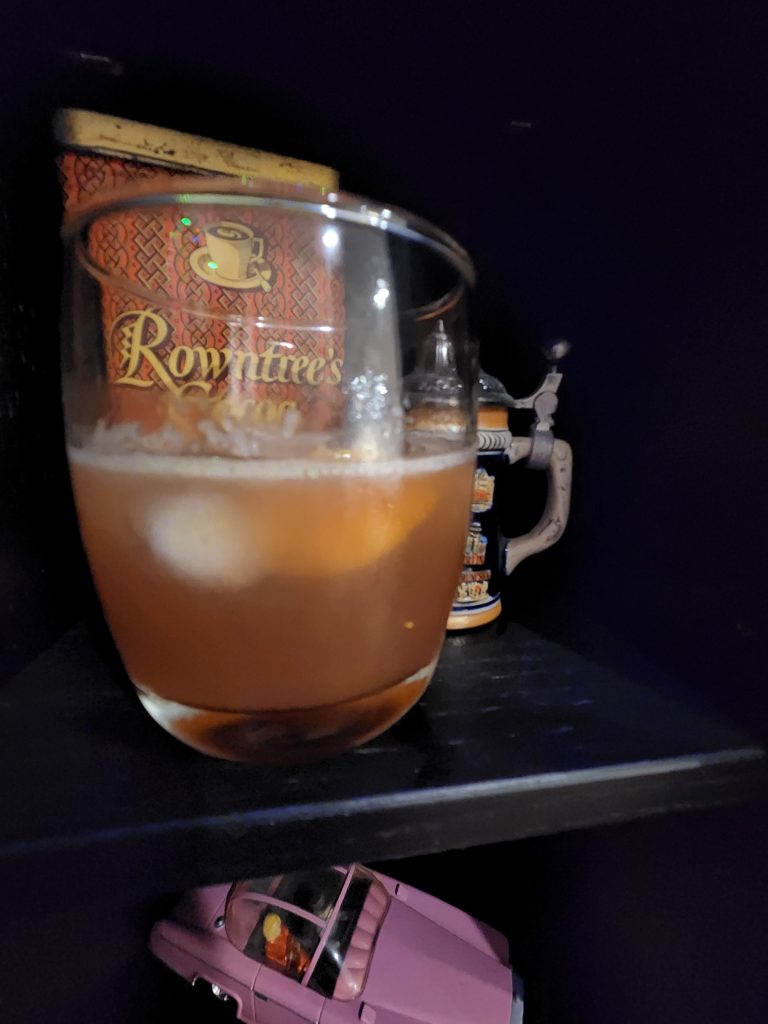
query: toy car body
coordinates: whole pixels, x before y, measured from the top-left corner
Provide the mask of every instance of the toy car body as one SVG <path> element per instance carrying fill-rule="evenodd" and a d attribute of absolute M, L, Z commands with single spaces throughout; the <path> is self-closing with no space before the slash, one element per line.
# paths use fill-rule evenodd
<path fill-rule="evenodd" d="M 419 890 L 359 865 L 291 873 L 192 890 L 185 895 L 169 917 L 158 922 L 151 932 L 150 949 L 168 966 L 191 983 L 206 982 L 221 999 L 235 1001 L 237 1018 L 253 1024 L 521 1024 L 523 1016 L 522 988 L 508 963 L 508 944 L 502 935 L 463 912 Z"/>

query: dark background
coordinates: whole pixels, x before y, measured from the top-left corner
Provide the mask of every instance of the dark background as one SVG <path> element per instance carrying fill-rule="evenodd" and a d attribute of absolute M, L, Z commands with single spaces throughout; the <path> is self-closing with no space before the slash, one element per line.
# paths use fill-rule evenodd
<path fill-rule="evenodd" d="M 509 615 L 766 740 L 766 595 L 765 340 L 768 336 L 765 125 L 766 18 L 763 3 L 634 3 L 312 4 L 169 7 L 28 4 L 7 21 L 0 87 L 0 681 L 18 670 L 93 604 L 68 493 L 58 401 L 59 201 L 49 126 L 57 105 L 81 105 L 338 166 L 344 187 L 413 209 L 454 234 L 472 253 L 480 275 L 473 315 L 484 363 L 518 395 L 532 390 L 543 368 L 536 346 L 555 334 L 572 340 L 557 428 L 574 446 L 576 465 L 572 519 L 561 544 L 517 569 L 505 598 Z M 754 805 L 389 865 L 390 870 L 487 917 L 510 933 L 515 957 L 527 974 L 531 1023 L 761 1021 L 768 1015 L 765 964 L 765 808 Z M 95 906 L 68 922 L 55 908 L 42 911 L 48 936 L 89 935 L 59 963 L 48 950 L 36 965 L 37 997 L 64 1022 L 76 1020 L 77 998 L 115 1000 L 111 1016 L 95 1008 L 93 1019 L 143 1019 L 136 1008 L 155 984 L 153 970 L 122 936 L 157 909 L 156 903 L 107 921 Z M 519 470 L 522 496 L 509 518 L 521 530 L 533 519 L 538 480 Z M 6 965 L 23 972 L 24 945 Z M 110 56 L 113 65 L 77 56 L 83 52 Z"/>

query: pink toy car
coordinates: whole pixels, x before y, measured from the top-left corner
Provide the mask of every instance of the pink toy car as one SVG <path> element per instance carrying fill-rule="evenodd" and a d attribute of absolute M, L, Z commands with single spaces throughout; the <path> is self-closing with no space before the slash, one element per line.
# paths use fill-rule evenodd
<path fill-rule="evenodd" d="M 238 1018 L 251 1024 L 486 1024 L 523 1024 L 522 987 L 508 964 L 508 943 L 501 934 L 432 896 L 359 865 L 284 874 L 197 889 L 186 894 L 169 917 L 154 925 L 149 947 L 170 968 L 192 983 L 206 983 L 220 999 L 234 1001 Z"/>

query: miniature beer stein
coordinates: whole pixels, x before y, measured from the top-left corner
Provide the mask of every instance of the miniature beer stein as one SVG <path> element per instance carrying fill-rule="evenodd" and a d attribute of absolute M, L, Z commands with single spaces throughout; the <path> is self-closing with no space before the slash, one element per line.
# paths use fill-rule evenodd
<path fill-rule="evenodd" d="M 572 448 L 564 441 L 553 436 L 553 416 L 557 406 L 557 391 L 562 378 L 556 363 L 565 355 L 569 347 L 566 341 L 551 343 L 546 352 L 550 367 L 540 387 L 525 399 L 513 399 L 500 381 L 481 370 L 478 381 L 478 454 L 464 564 L 447 628 L 451 630 L 473 629 L 494 621 L 501 613 L 502 582 L 522 560 L 553 545 L 563 533 L 569 514 L 572 468 Z M 500 523 L 500 511 L 495 501 L 497 480 L 507 467 L 522 460 L 531 468 L 547 471 L 548 491 L 544 511 L 537 525 L 527 534 L 513 538 L 504 537 Z M 508 426 L 509 408 L 534 410 L 536 419 L 529 437 L 513 437 Z"/>
<path fill-rule="evenodd" d="M 477 456 L 470 519 L 462 570 L 447 626 L 448 630 L 470 630 L 490 623 L 500 616 L 502 581 L 523 559 L 554 544 L 561 536 L 568 518 L 571 492 L 572 456 L 569 444 L 553 435 L 553 419 L 557 406 L 557 393 L 562 377 L 557 365 L 571 347 L 565 340 L 551 342 L 544 350 L 550 367 L 538 389 L 526 398 L 513 399 L 500 381 L 480 369 L 476 389 L 478 403 Z M 416 367 L 405 379 L 409 424 L 428 433 L 448 436 L 462 429 L 463 380 L 457 364 L 457 353 L 443 319 L 421 343 Z M 536 526 L 528 533 L 511 539 L 503 535 L 497 498 L 497 480 L 510 465 L 525 460 L 530 468 L 547 471 L 548 491 L 544 512 Z M 536 417 L 529 437 L 512 436 L 508 424 L 508 409 L 532 409 Z"/>

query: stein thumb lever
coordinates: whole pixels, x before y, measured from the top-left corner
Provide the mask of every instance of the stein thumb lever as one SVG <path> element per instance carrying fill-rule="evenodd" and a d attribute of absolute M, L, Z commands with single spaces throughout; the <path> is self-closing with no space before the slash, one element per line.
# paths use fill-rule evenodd
<path fill-rule="evenodd" d="M 570 351 L 570 343 L 564 339 L 552 339 L 541 348 L 550 366 L 538 389 L 525 398 L 512 400 L 512 407 L 518 409 L 531 409 L 535 412 L 536 418 L 530 432 L 532 447 L 527 461 L 528 467 L 536 469 L 546 469 L 549 464 L 554 444 L 553 424 L 558 402 L 557 394 L 562 378 L 557 365 Z"/>

